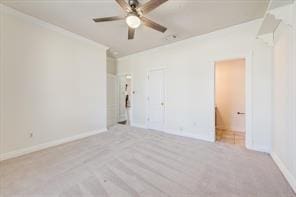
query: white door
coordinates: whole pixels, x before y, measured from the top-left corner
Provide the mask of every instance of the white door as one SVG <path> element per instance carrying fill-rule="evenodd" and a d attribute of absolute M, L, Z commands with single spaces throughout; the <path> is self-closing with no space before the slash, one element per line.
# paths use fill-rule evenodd
<path fill-rule="evenodd" d="M 148 73 L 148 81 L 147 108 L 147 125 L 149 129 L 159 130 L 163 130 L 165 121 L 165 97 L 164 82 L 165 72 L 162 68 L 161 70 L 153 70 Z"/>

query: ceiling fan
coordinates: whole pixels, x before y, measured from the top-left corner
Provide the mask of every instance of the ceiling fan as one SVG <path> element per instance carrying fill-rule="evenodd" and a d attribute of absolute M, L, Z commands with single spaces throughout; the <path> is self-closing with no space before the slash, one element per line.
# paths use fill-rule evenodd
<path fill-rule="evenodd" d="M 148 2 L 142 5 L 139 4 L 138 0 L 128 0 L 128 3 L 124 0 L 115 0 L 119 5 L 127 14 L 124 16 L 115 16 L 111 17 L 97 18 L 93 19 L 95 23 L 96 22 L 104 22 L 120 20 L 125 19 L 128 26 L 128 38 L 129 40 L 133 39 L 135 34 L 135 30 L 141 25 L 141 23 L 146 26 L 163 33 L 167 30 L 167 28 L 163 26 L 158 24 L 151 20 L 145 17 L 144 15 L 150 12 L 158 7 L 162 4 L 168 1 L 169 0 L 151 0 Z"/>

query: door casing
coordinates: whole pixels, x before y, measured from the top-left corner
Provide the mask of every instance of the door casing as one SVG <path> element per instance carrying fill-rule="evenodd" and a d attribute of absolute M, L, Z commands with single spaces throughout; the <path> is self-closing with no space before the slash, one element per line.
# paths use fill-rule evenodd
<path fill-rule="evenodd" d="M 159 67 L 161 68 L 156 68 L 148 70 L 147 74 L 146 83 L 146 120 L 145 127 L 149 129 L 153 129 L 161 131 L 165 131 L 166 119 L 166 100 L 167 102 L 166 95 L 166 68 L 164 67 Z M 163 118 L 162 125 L 158 126 L 157 127 L 152 125 L 150 121 L 150 108 L 149 106 L 150 102 L 149 100 L 151 96 L 149 90 L 149 83 L 151 72 L 155 72 L 156 71 L 162 71 L 163 73 L 163 82 L 162 84 L 163 88 L 162 93 L 163 91 L 162 101 L 160 101 L 164 103 L 162 107 L 162 116 Z"/>
<path fill-rule="evenodd" d="M 131 91 L 132 93 L 130 99 L 131 106 L 129 110 L 130 110 L 130 121 L 132 124 L 133 120 L 133 92 L 133 75 L 130 73 L 121 73 L 123 74 L 119 74 L 117 75 L 118 87 L 118 94 L 117 99 L 118 97 L 117 101 L 118 107 L 118 120 L 117 120 L 118 122 L 123 121 L 120 114 L 120 93 L 121 89 L 120 85 L 121 81 L 120 80 L 121 78 L 126 76 L 129 75 L 131 76 Z"/>

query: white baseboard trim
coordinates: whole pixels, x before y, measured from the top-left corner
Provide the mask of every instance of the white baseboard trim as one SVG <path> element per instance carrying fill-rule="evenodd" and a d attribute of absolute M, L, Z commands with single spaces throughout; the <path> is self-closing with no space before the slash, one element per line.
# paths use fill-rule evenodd
<path fill-rule="evenodd" d="M 91 136 L 104 132 L 108 131 L 107 130 L 106 128 L 95 131 L 92 131 L 84 133 L 69 137 L 53 141 L 41 144 L 36 145 L 26 148 L 10 152 L 2 154 L 0 154 L 0 161 L 2 161 L 17 157 L 28 154 L 34 152 L 42 150 L 48 148 L 66 143 L 85 138 Z"/>
<path fill-rule="evenodd" d="M 182 132 L 182 133 L 177 131 L 169 130 L 165 130 L 162 132 L 164 132 L 175 135 L 185 137 L 196 139 L 202 140 L 210 142 L 215 142 L 215 134 L 209 133 L 211 132 L 207 133 L 196 133 Z"/>
<path fill-rule="evenodd" d="M 271 156 L 272 158 L 281 171 L 284 176 L 287 180 L 288 182 L 291 186 L 295 193 L 296 193 L 296 177 L 294 177 L 290 171 L 289 171 L 285 165 L 277 155 L 273 152 L 272 151 Z"/>
<path fill-rule="evenodd" d="M 271 149 L 263 146 L 249 145 L 247 144 L 249 143 L 246 143 L 246 147 L 247 149 L 260 152 L 268 153 L 272 152 L 269 150 Z"/>
<path fill-rule="evenodd" d="M 131 126 L 134 127 L 140 128 L 147 129 L 146 125 L 138 124 L 135 123 L 131 123 Z"/>
<path fill-rule="evenodd" d="M 210 142 L 215 142 L 215 133 L 211 134 L 212 133 L 196 133 L 182 132 L 182 133 L 177 131 L 166 129 L 164 129 L 159 131 L 174 135 L 185 137 L 196 139 L 202 140 Z M 146 129 L 148 129 L 146 125 L 134 123 L 132 123 L 131 126 L 134 127 Z"/>

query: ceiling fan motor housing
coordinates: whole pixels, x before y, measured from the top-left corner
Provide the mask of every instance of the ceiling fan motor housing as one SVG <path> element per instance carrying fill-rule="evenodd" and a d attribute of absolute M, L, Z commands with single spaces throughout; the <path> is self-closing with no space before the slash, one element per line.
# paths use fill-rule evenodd
<path fill-rule="evenodd" d="M 137 7 L 139 3 L 138 0 L 129 0 L 129 4 L 132 8 L 136 8 Z"/>
<path fill-rule="evenodd" d="M 164 3 L 168 1 L 169 0 L 146 0 L 141 3 L 137 0 L 112 0 L 115 1 L 126 13 L 126 15 L 98 18 L 94 18 L 93 21 L 97 23 L 99 22 L 103 22 L 114 21 L 125 19 L 126 22 L 128 26 L 128 39 L 130 40 L 134 38 L 136 28 L 137 28 L 142 24 L 159 32 L 160 32 L 164 33 L 167 29 L 167 28 L 145 17 L 144 15 L 152 11 L 157 8 Z"/>

